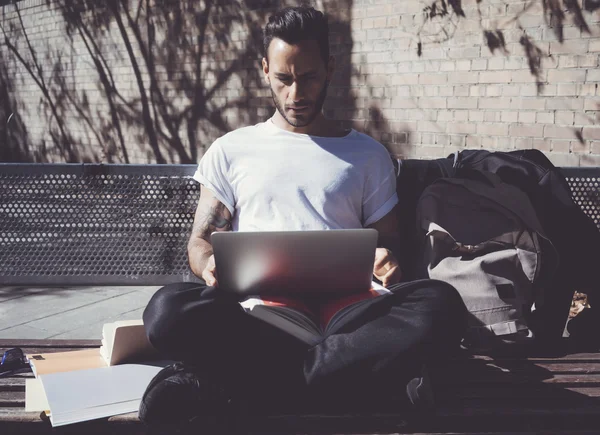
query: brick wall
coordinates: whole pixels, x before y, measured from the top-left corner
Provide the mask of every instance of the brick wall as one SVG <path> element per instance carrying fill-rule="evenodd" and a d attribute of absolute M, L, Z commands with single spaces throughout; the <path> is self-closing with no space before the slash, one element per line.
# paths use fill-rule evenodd
<path fill-rule="evenodd" d="M 260 29 L 273 5 L 297 5 L 297 1 L 253 0 L 156 0 L 139 2 L 76 0 L 24 0 L 2 8 L 1 24 L 7 42 L 0 45 L 0 116 L 11 121 L 0 126 L 0 159 L 34 161 L 194 162 L 215 138 L 233 128 L 261 121 L 273 112 L 270 95 L 260 76 Z M 330 14 L 333 50 L 339 67 L 330 90 L 325 114 L 377 137 L 395 156 L 433 159 L 467 147 L 500 150 L 535 148 L 542 150 L 558 165 L 600 165 L 600 3 L 590 0 L 546 2 L 535 0 L 314 0 L 310 3 Z M 544 10 L 543 4 L 556 4 L 555 10 Z"/>
<path fill-rule="evenodd" d="M 434 2 L 438 9 L 432 12 L 433 2 L 355 2 L 352 15 L 353 57 L 367 75 L 364 80 L 368 90 L 359 90 L 366 99 L 359 104 L 370 108 L 370 113 L 359 113 L 375 135 L 388 144 L 391 151 L 404 156 L 431 158 L 445 156 L 452 152 L 466 147 L 504 150 L 534 148 L 544 151 L 558 165 L 600 165 L 600 93 L 598 89 L 600 78 L 600 10 L 586 11 L 585 7 L 592 8 L 592 3 L 572 5 L 570 12 L 561 1 L 556 11 L 544 11 L 542 1 L 483 0 L 479 3 L 474 1 Z M 429 16 L 422 13 L 428 5 Z M 448 14 L 443 15 L 444 2 Z"/>

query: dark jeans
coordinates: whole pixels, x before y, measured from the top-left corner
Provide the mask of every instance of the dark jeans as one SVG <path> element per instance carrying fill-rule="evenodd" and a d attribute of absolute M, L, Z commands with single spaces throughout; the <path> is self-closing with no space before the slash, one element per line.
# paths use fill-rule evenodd
<path fill-rule="evenodd" d="M 212 287 L 193 283 L 182 283 L 165 286 L 155 293 L 144 312 L 143 318 L 150 341 L 157 349 L 170 358 L 194 363 L 206 376 L 254 402 L 272 408 L 278 405 L 307 403 L 336 403 L 345 409 L 354 405 L 362 408 L 377 398 L 405 397 L 405 387 L 408 380 L 418 375 L 421 366 L 430 358 L 442 357 L 457 348 L 466 325 L 466 310 L 457 290 L 442 281 L 420 280 L 391 286 L 393 293 L 374 301 L 360 316 L 312 348 L 282 331 L 246 313 L 232 297 Z"/>

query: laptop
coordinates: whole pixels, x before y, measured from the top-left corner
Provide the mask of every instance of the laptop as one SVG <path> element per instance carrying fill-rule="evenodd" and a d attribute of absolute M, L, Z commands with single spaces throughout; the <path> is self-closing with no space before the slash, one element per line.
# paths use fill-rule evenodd
<path fill-rule="evenodd" d="M 339 230 L 284 231 L 254 232 L 216 232 L 211 235 L 219 286 L 225 291 L 245 296 L 256 295 L 322 294 L 335 293 L 353 293 L 367 291 L 371 287 L 375 251 L 377 246 L 378 232 L 373 229 L 345 229 Z"/>

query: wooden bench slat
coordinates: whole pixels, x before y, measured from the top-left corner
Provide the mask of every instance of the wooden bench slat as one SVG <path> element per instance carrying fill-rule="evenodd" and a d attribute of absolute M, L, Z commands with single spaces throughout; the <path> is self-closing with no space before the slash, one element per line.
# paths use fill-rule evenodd
<path fill-rule="evenodd" d="M 488 399 L 501 398 L 509 400 L 516 398 L 520 400 L 527 399 L 535 399 L 543 404 L 547 401 L 549 396 L 554 400 L 572 400 L 577 401 L 600 397 L 600 389 L 596 387 L 582 386 L 563 386 L 557 387 L 553 385 L 540 385 L 531 383 L 526 385 L 511 384 L 503 386 L 499 384 L 491 386 L 465 386 L 453 388 L 450 390 L 445 390 L 441 393 L 449 398 L 478 398 L 488 400 Z"/>
<path fill-rule="evenodd" d="M 0 407 L 25 407 L 25 391 L 20 392 L 8 391 L 0 391 Z"/>
<path fill-rule="evenodd" d="M 562 355 L 549 355 L 545 356 L 528 354 L 521 354 L 517 352 L 513 355 L 506 355 L 502 354 L 497 356 L 489 355 L 470 355 L 466 354 L 462 357 L 451 358 L 452 362 L 464 361 L 465 359 L 481 361 L 493 361 L 497 362 L 508 361 L 520 361 L 537 362 L 554 361 L 558 360 L 566 362 L 578 363 L 583 362 L 600 362 L 600 353 L 591 353 L 581 352 Z"/>
<path fill-rule="evenodd" d="M 563 399 L 557 400 L 553 400 L 549 398 L 543 402 L 539 401 L 535 402 L 529 399 L 522 400 L 518 397 L 514 396 L 508 400 L 505 398 L 490 398 L 484 401 L 478 398 L 462 398 L 454 400 L 450 403 L 440 403 L 438 406 L 437 415 L 442 416 L 459 416 L 478 415 L 480 416 L 493 414 L 501 416 L 510 415 L 527 415 L 580 416 L 590 415 L 600 418 L 600 401 L 596 398 L 585 400 L 575 403 L 570 402 Z"/>
<path fill-rule="evenodd" d="M 15 377 L 0 378 L 0 392 L 9 391 L 16 391 L 24 393 L 25 389 L 25 381 L 26 377 L 21 377 L 13 376 Z M 28 376 L 32 378 L 34 376 Z"/>
<path fill-rule="evenodd" d="M 582 363 L 577 363 L 558 361 L 539 362 L 517 361 L 511 362 L 502 362 L 486 364 L 465 364 L 450 365 L 440 368 L 436 367 L 431 369 L 446 374 L 471 372 L 472 373 L 488 373 L 497 372 L 530 374 L 542 378 L 544 374 L 553 373 L 560 374 L 578 374 L 576 373 L 596 374 L 600 373 L 600 364 L 586 362 Z"/>
<path fill-rule="evenodd" d="M 250 433 L 273 434 L 314 433 L 375 434 L 415 433 L 415 431 L 423 435 L 437 433 L 472 433 L 475 428 L 494 427 L 497 432 L 492 433 L 515 433 L 511 431 L 502 432 L 502 428 L 521 423 L 519 433 L 524 429 L 544 428 L 549 429 L 553 426 L 544 423 L 552 419 L 551 423 L 563 421 L 569 418 L 575 418 L 576 422 L 570 430 L 559 430 L 553 433 L 565 434 L 576 433 L 581 434 L 580 429 L 599 421 L 600 405 L 592 406 L 566 407 L 564 402 L 541 408 L 521 406 L 507 406 L 506 402 L 490 403 L 493 407 L 476 407 L 481 401 L 472 401 L 458 400 L 454 407 L 439 406 L 435 419 L 419 421 L 412 430 L 404 415 L 286 415 L 261 417 L 244 422 Z M 59 428 L 61 433 L 89 433 L 165 434 L 173 432 L 149 431 L 138 421 L 136 412 Z M 32 426 L 28 426 L 28 433 L 55 433 L 48 422 L 41 419 L 39 413 L 18 412 L 16 408 L 0 408 L 4 430 L 8 427 L 5 423 L 38 423 L 34 426 L 41 432 L 29 432 Z M 23 426 L 17 424 L 16 428 L 23 430 Z M 543 433 L 552 433 L 546 429 Z M 482 429 L 476 433 L 484 433 Z"/>
<path fill-rule="evenodd" d="M 444 377 L 436 378 L 435 385 L 438 388 L 452 388 L 457 385 L 480 385 L 485 388 L 489 387 L 494 388 L 498 385 L 540 384 L 563 385 L 579 385 L 600 386 L 600 374 L 554 374 L 547 378 L 541 379 L 537 379 L 515 373 L 494 372 L 488 373 L 482 373 L 474 371 L 470 377 L 468 373 L 455 373 L 452 378 Z"/>
<path fill-rule="evenodd" d="M 79 348 L 100 347 L 102 341 L 98 340 L 76 340 L 54 339 L 0 339 L 0 348 L 3 351 L 10 348 L 18 347 L 23 349 L 23 350 L 32 348 L 41 349 L 46 349 L 50 348 L 59 351 L 69 347 L 74 349 Z"/>
<path fill-rule="evenodd" d="M 0 406 L 0 415 L 2 416 L 1 425 L 2 428 L 5 422 L 16 422 L 39 423 L 44 423 L 40 416 L 40 412 L 25 412 L 23 408 L 8 407 L 4 407 Z"/>

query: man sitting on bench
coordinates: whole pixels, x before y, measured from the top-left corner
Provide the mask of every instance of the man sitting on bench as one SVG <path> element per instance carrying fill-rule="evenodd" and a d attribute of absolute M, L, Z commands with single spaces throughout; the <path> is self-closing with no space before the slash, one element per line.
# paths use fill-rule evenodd
<path fill-rule="evenodd" d="M 186 422 L 198 416 L 227 413 L 233 407 L 252 406 L 265 412 L 300 411 L 307 406 L 322 404 L 324 411 L 352 412 L 386 405 L 388 410 L 425 409 L 432 405 L 432 398 L 423 364 L 458 347 L 466 322 L 466 311 L 457 290 L 444 282 L 429 280 L 401 283 L 401 269 L 392 251 L 381 246 L 376 251 L 373 275 L 393 292 L 362 314 L 359 321 L 323 339 L 317 346 L 309 346 L 275 327 L 247 314 L 235 299 L 220 290 L 209 236 L 216 231 L 322 230 L 372 227 L 379 232 L 381 241 L 397 233 L 395 210 L 398 202 L 394 165 L 385 147 L 367 135 L 351 130 L 342 130 L 321 113 L 336 62 L 329 54 L 328 27 L 325 15 L 311 7 L 287 8 L 271 16 L 264 31 L 263 73 L 276 107 L 273 117 L 262 123 L 236 130 L 216 140 L 202 158 L 194 178 L 201 183 L 201 195 L 188 248 L 191 268 L 206 284 L 184 283 L 165 286 L 153 296 L 143 315 L 149 339 L 165 356 L 182 362 L 169 368 L 163 381 L 150 385 L 140 409 L 140 419 L 148 424 Z"/>

